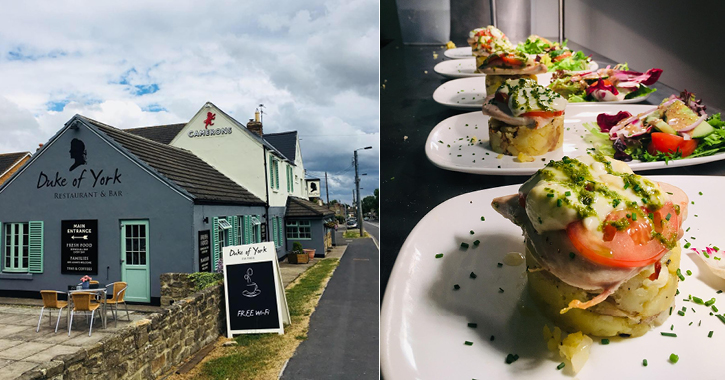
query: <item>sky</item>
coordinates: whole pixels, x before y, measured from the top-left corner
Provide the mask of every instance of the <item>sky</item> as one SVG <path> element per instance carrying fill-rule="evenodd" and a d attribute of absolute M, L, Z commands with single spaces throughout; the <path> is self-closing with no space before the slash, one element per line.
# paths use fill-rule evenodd
<path fill-rule="evenodd" d="M 0 27 L 0 153 L 33 151 L 56 133 L 76 113 L 122 129 L 145 126 L 187 122 L 208 100 L 242 123 L 247 123 L 261 103 L 265 134 L 293 130 L 299 131 L 303 161 L 309 176 L 320 178 L 324 197 L 324 172 L 328 171 L 329 197 L 350 204 L 354 185 L 353 150 L 370 146 L 374 148 L 359 151 L 362 196 L 372 195 L 379 182 L 379 4 L 376 0 L 185 1 L 2 1 L 3 20 Z"/>

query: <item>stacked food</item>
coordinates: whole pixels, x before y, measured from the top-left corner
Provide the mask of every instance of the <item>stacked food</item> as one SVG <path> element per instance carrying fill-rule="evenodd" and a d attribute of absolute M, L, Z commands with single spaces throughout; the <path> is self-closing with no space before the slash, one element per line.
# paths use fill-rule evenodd
<path fill-rule="evenodd" d="M 661 324 L 669 315 L 668 310 L 674 303 L 677 289 L 680 252 L 678 241 L 681 236 L 681 226 L 687 215 L 688 198 L 680 189 L 667 184 L 654 182 L 634 174 L 625 163 L 597 154 L 592 154 L 573 159 L 565 157 L 560 161 L 552 161 L 521 186 L 519 193 L 496 199 L 491 203 L 498 212 L 522 228 L 525 236 L 527 268 L 530 294 L 545 315 L 566 330 L 599 336 L 641 336 L 653 326 Z"/>
<path fill-rule="evenodd" d="M 571 102 L 581 102 L 592 101 L 596 102 L 617 101 L 642 97 L 657 90 L 647 87 L 657 82 L 662 72 L 661 68 L 653 68 L 644 73 L 628 70 L 627 65 L 618 65 L 613 68 L 609 67 L 593 71 L 578 72 L 558 71 L 553 75 L 551 84 L 548 86 Z"/>
<path fill-rule="evenodd" d="M 567 102 L 564 98 L 552 91 L 538 84 L 535 79 L 508 79 L 491 95 L 485 99 L 482 112 L 489 117 L 489 139 L 492 149 L 496 152 L 514 156 L 525 155 L 530 156 L 539 155 L 558 149 L 563 144 L 564 126 L 564 113 Z"/>
<path fill-rule="evenodd" d="M 547 66 L 541 63 L 541 57 L 536 55 L 529 55 L 515 49 L 503 50 L 492 53 L 482 61 L 481 65 L 477 65 L 477 71 L 486 74 L 486 93 L 491 94 L 508 79 L 513 79 L 526 78 L 536 80 L 536 74 L 547 73 Z"/>
<path fill-rule="evenodd" d="M 468 42 L 472 49 L 472 53 L 476 58 L 476 67 L 480 66 L 486 58 L 493 52 L 513 49 L 514 47 L 507 38 L 500 30 L 493 26 L 490 25 L 484 28 L 478 28 L 469 32 Z"/>

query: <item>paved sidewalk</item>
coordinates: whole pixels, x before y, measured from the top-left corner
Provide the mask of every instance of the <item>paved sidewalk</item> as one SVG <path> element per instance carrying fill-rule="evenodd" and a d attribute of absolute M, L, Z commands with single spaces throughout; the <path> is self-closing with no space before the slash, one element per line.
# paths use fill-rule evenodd
<path fill-rule="evenodd" d="M 60 355 L 73 354 L 98 342 L 117 331 L 140 319 L 145 318 L 147 314 L 129 310 L 132 323 L 127 321 L 125 311 L 119 311 L 120 319 L 116 328 L 109 312 L 108 329 L 103 329 L 99 317 L 94 322 L 92 337 L 88 336 L 89 326 L 86 322 L 86 318 L 81 314 L 75 314 L 73 322 L 73 329 L 69 337 L 67 327 L 66 310 L 64 310 L 57 333 L 54 333 L 57 314 L 57 310 L 53 312 L 52 327 L 49 322 L 47 309 L 40 327 L 40 331 L 36 333 L 36 329 L 41 308 L 37 306 L 9 305 L 0 305 L 0 379 L 14 379 L 26 372 Z M 2 302 L 8 302 L 8 298 L 3 298 Z M 36 300 L 24 300 L 30 303 Z"/>
<path fill-rule="evenodd" d="M 289 264 L 286 259 L 280 263 L 280 271 L 284 287 L 287 288 L 289 284 L 293 281 L 308 269 L 322 259 L 317 257 L 306 264 Z M 341 258 L 345 252 L 347 245 L 337 245 L 339 246 L 334 246 L 331 252 L 327 252 L 326 258 Z"/>
<path fill-rule="evenodd" d="M 378 305 L 379 283 L 378 271 L 379 261 L 379 252 L 371 239 L 355 239 L 349 245 L 338 267 L 335 271 L 324 292 L 315 311 L 311 317 L 307 340 L 303 341 L 289 362 L 281 378 L 282 380 L 367 379 L 375 379 L 379 378 L 378 361 L 379 333 L 378 324 Z"/>

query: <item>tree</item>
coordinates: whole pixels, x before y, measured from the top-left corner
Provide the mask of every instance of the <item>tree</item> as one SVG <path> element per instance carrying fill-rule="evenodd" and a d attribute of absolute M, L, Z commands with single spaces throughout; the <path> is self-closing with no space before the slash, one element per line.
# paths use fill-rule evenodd
<path fill-rule="evenodd" d="M 372 196 L 366 196 L 366 197 L 362 199 L 362 208 L 363 214 L 369 213 L 370 211 L 377 210 L 377 206 L 376 197 Z"/>

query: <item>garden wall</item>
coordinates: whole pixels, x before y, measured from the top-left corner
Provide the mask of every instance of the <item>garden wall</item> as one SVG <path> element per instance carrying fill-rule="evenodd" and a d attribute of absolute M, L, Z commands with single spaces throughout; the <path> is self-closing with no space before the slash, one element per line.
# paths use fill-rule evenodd
<path fill-rule="evenodd" d="M 157 378 L 227 332 L 224 309 L 223 285 L 216 285 L 174 302 L 160 311 L 119 330 L 111 336 L 89 347 L 84 347 L 74 354 L 61 355 L 24 374 L 21 379 L 51 379 L 55 380 L 96 379 L 121 379 L 144 380 Z M 186 288 L 182 285 L 168 286 L 174 283 L 182 284 L 188 277 L 175 274 L 161 275 L 162 289 L 166 280 L 167 289 L 175 289 Z"/>

